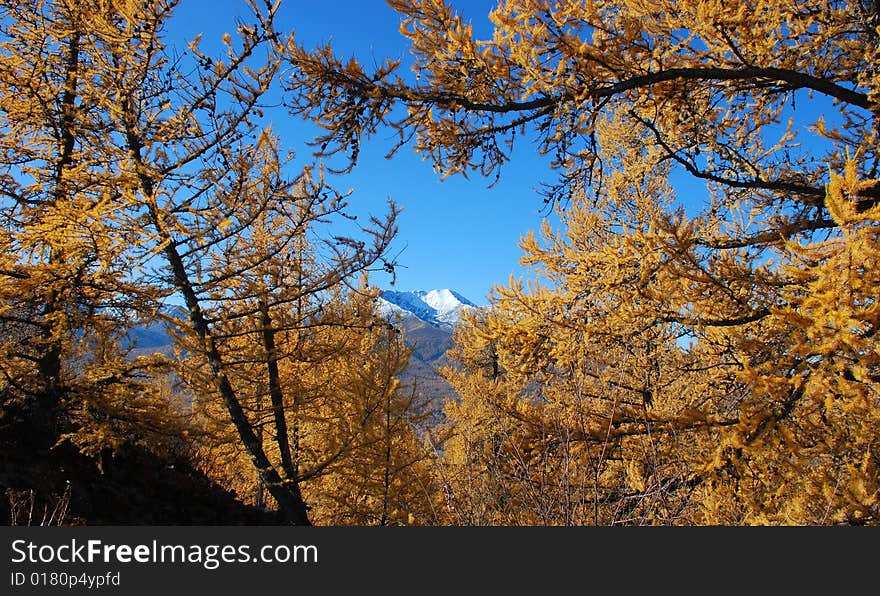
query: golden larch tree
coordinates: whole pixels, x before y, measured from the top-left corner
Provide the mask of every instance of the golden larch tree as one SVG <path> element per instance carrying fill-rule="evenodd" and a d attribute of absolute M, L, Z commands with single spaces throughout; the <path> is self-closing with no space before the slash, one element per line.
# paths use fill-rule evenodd
<path fill-rule="evenodd" d="M 880 11 L 874 1 L 747 2 L 606 0 L 595 1 L 503 0 L 490 12 L 491 34 L 483 38 L 448 3 L 429 0 L 391 0 L 402 17 L 401 32 L 411 41 L 413 78 L 393 59 L 369 71 L 355 60 L 341 61 L 328 45 L 313 51 L 289 46 L 293 112 L 317 119 L 326 131 L 317 141 L 327 154 L 342 153 L 355 160 L 364 138 L 387 126 L 401 133 L 393 151 L 410 143 L 444 175 L 472 172 L 498 176 L 515 145 L 525 140 L 550 157 L 559 179 L 550 182 L 544 201 L 563 210 L 560 228 L 523 240 L 524 263 L 534 268 L 542 283 L 498 288 L 487 321 L 463 336 L 462 355 L 489 354 L 493 375 L 485 378 L 486 364 L 449 373 L 463 399 L 449 408 L 466 436 L 480 436 L 483 451 L 504 448 L 502 470 L 465 468 L 480 484 L 474 498 L 512 523 L 809 523 L 877 523 L 877 453 L 876 323 L 870 289 L 878 186 Z M 603 466 L 614 473 L 588 487 L 583 472 L 596 462 L 589 431 L 572 444 L 578 426 L 607 427 Z M 691 183 L 674 189 L 669 180 L 685 178 Z M 625 509 L 601 508 L 623 498 Z M 635 500 L 623 487 L 645 493 Z M 455 461 L 473 461 L 473 450 Z"/>
<path fill-rule="evenodd" d="M 130 325 L 160 318 L 176 332 L 190 368 L 190 389 L 218 399 L 262 482 L 290 523 L 310 523 L 293 461 L 284 412 L 290 402 L 278 376 L 279 363 L 296 357 L 296 333 L 308 321 L 346 328 L 348 321 L 287 317 L 297 303 L 319 308 L 323 300 L 373 267 L 393 268 L 384 256 L 395 233 L 396 206 L 390 205 L 386 215 L 355 224 L 347 198 L 325 185 L 319 167 L 295 167 L 264 114 L 282 63 L 281 52 L 290 43 L 273 28 L 277 5 L 249 2 L 254 21 L 222 36 L 218 57 L 202 50 L 197 37 L 184 50 L 167 45 L 165 35 L 177 2 L 165 0 L 121 0 L 94 4 L 62 1 L 3 2 L 2 103 L 4 137 L 2 142 L 3 238 L 2 284 L 3 348 L 4 396 L 33 395 L 43 412 L 63 407 L 81 412 L 81 443 L 112 443 L 108 425 L 97 421 L 137 415 L 146 423 L 166 417 L 160 391 L 147 380 L 163 358 L 126 358 L 122 339 Z M 259 430 L 265 421 L 251 418 L 252 379 L 241 376 L 243 363 L 254 359 L 274 420 L 278 460 L 270 457 Z M 172 297 L 184 307 L 185 319 L 167 315 L 163 308 Z M 296 265 L 304 255 L 314 263 L 307 276 Z"/>

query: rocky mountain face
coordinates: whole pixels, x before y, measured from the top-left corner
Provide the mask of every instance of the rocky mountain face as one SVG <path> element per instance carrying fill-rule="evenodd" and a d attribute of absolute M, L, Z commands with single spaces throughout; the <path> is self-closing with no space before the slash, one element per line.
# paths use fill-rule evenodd
<path fill-rule="evenodd" d="M 410 366 L 401 379 L 404 384 L 415 384 L 416 389 L 429 401 L 429 407 L 437 413 L 441 409 L 443 400 L 452 395 L 452 388 L 437 372 L 437 368 L 446 364 L 445 352 L 452 347 L 452 332 L 464 312 L 478 307 L 458 293 L 448 289 L 405 292 L 384 291 L 379 299 L 378 310 L 380 314 L 403 330 L 406 343 L 413 349 Z"/>
<path fill-rule="evenodd" d="M 419 322 L 438 328 L 452 329 L 459 320 L 464 310 L 477 308 L 474 304 L 459 294 L 448 289 L 403 292 L 395 291 L 382 291 L 378 306 L 380 314 L 390 319 L 399 316 L 410 324 Z"/>

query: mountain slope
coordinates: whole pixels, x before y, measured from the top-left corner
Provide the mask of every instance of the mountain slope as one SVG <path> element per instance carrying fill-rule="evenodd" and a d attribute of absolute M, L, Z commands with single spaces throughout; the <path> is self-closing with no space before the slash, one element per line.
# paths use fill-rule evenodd
<path fill-rule="evenodd" d="M 453 395 L 453 389 L 437 372 L 438 368 L 447 364 L 445 353 L 453 346 L 452 333 L 463 313 L 478 307 L 458 293 L 448 289 L 406 292 L 384 291 L 378 301 L 379 314 L 403 329 L 405 342 L 413 351 L 410 366 L 401 379 L 405 386 L 413 386 L 427 400 L 429 409 L 439 418 L 443 400 Z"/>

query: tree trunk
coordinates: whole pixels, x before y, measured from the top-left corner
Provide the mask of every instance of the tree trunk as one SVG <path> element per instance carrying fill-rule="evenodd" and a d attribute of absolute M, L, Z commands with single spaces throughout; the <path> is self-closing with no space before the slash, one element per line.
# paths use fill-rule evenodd
<path fill-rule="evenodd" d="M 191 321 L 202 345 L 202 349 L 212 373 L 212 379 L 225 404 L 232 422 L 262 481 L 289 522 L 296 525 L 311 525 L 308 515 L 308 508 L 303 499 L 297 483 L 282 479 L 267 457 L 260 440 L 247 417 L 225 372 L 225 366 L 202 310 L 192 282 L 186 270 L 184 261 L 170 233 L 165 226 L 155 201 L 153 181 L 146 172 L 140 152 L 143 145 L 130 128 L 127 132 L 128 149 L 138 170 L 139 181 L 146 200 L 151 224 L 156 230 L 160 241 L 164 244 L 163 253 L 173 273 L 173 284 L 182 295 Z"/>

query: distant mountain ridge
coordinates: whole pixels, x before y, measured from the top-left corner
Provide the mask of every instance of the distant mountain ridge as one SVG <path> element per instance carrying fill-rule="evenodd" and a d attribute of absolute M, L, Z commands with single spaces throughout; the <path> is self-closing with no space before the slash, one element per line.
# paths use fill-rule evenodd
<path fill-rule="evenodd" d="M 426 291 L 420 290 L 404 292 L 385 290 L 377 301 L 377 309 L 379 314 L 402 329 L 405 343 L 413 350 L 408 369 L 400 376 L 404 385 L 411 385 L 430 403 L 429 407 L 435 415 L 435 420 L 439 420 L 443 402 L 454 396 L 454 390 L 438 372 L 439 368 L 448 364 L 446 353 L 453 345 L 453 330 L 465 312 L 480 308 L 459 293 L 449 289 L 436 289 Z"/>
<path fill-rule="evenodd" d="M 460 319 L 463 312 L 469 309 L 477 309 L 476 305 L 460 294 L 449 289 L 436 289 L 427 291 L 420 290 L 403 292 L 386 290 L 382 292 L 378 302 L 378 308 L 380 315 L 389 318 L 411 315 L 435 327 L 442 327 L 451 329 Z"/>

